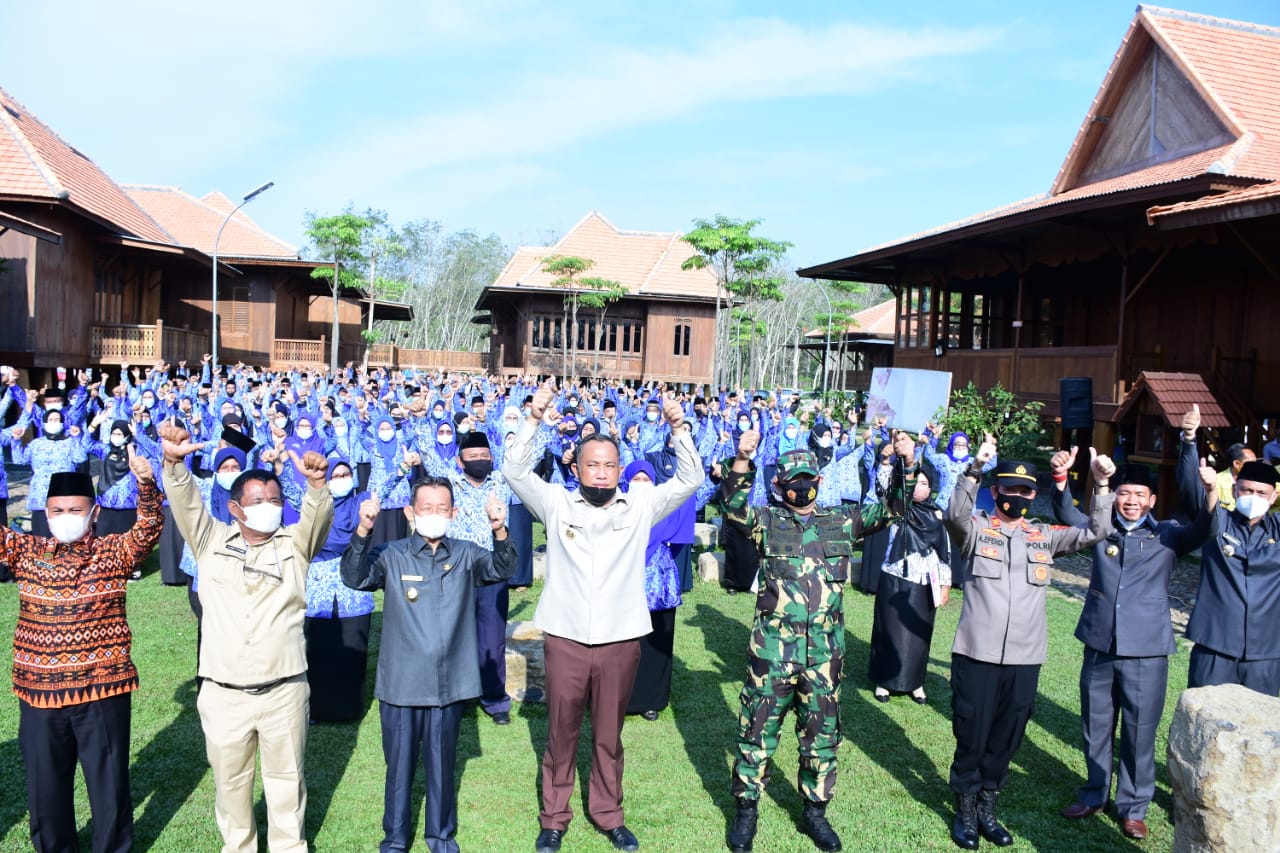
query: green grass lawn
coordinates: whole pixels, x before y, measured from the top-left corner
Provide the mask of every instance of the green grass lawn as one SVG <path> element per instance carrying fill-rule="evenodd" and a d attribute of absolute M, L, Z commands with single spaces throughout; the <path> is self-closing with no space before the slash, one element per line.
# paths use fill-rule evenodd
<path fill-rule="evenodd" d="M 723 837 L 732 808 L 728 777 L 753 597 L 729 596 L 713 585 L 698 584 L 679 610 L 672 704 L 654 724 L 635 718 L 625 728 L 627 821 L 647 851 L 724 850 Z M 844 683 L 839 785 L 829 815 L 848 851 L 953 850 L 948 834 L 951 806 L 946 777 L 953 747 L 950 724 L 949 649 L 960 607 L 956 600 L 939 615 L 927 685 L 931 703 L 921 707 L 902 697 L 884 706 L 873 701 L 865 674 L 872 614 L 872 599 L 851 591 L 847 597 L 848 653 Z M 133 698 L 132 779 L 138 850 L 209 851 L 221 844 L 213 819 L 214 792 L 204 755 L 192 679 L 195 661 L 195 623 L 183 590 L 163 587 L 151 564 L 146 578 L 129 589 L 129 611 L 142 686 Z M 1096 818 L 1074 825 L 1056 814 L 1073 797 L 1083 772 L 1078 715 L 1078 675 L 1082 647 L 1071 636 L 1081 605 L 1051 593 L 1049 659 L 1042 671 L 1037 707 L 1001 802 L 1003 818 L 1016 839 L 1014 850 L 1097 851 L 1137 849 L 1110 819 Z M 476 710 L 464 717 L 459 752 L 459 841 L 464 851 L 529 851 L 538 829 L 537 771 L 547 725 L 543 706 L 515 704 L 511 726 L 499 729 Z M 381 837 L 383 766 L 376 707 L 360 724 L 313 726 L 305 765 L 309 791 L 307 835 L 316 851 L 373 851 Z M 794 784 L 797 765 L 794 735 L 788 724 L 762 811 L 756 850 L 766 853 L 815 850 L 794 828 L 801 804 Z M 29 850 L 23 769 L 17 744 L 17 699 L 0 699 L 0 852 Z M 1157 747 L 1159 790 L 1147 820 L 1152 834 L 1140 849 L 1168 850 L 1172 843 L 1171 800 L 1164 764 L 1165 734 L 1179 692 L 1186 682 L 1186 653 L 1173 659 L 1166 713 Z M 564 850 L 588 852 L 613 849 L 587 822 L 578 796 Z M 0 630 L 11 632 L 16 619 L 16 589 L 0 585 Z M 512 619 L 531 619 L 538 589 L 512 596 Z M 371 703 L 378 623 L 376 616 L 367 692 Z M 83 829 L 87 829 L 88 810 L 82 786 L 76 795 Z M 588 739 L 579 750 L 580 774 L 589 765 Z M 259 794 L 259 826 L 266 826 Z"/>

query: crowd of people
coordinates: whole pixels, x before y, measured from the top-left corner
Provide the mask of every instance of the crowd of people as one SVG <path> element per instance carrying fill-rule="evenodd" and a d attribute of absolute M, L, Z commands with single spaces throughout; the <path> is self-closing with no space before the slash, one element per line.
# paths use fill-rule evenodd
<path fill-rule="evenodd" d="M 407 850 L 412 842 L 411 786 L 420 759 L 428 775 L 423 832 L 432 853 L 457 850 L 454 757 L 463 710 L 474 701 L 496 726 L 511 722 L 504 664 L 509 590 L 532 585 L 534 521 L 546 531 L 546 577 L 533 621 L 545 634 L 548 737 L 542 760 L 538 853 L 558 852 L 571 820 L 578 740 L 589 710 L 593 747 L 587 806 L 591 822 L 620 851 L 640 847 L 623 817 L 623 724 L 628 715 L 656 721 L 669 703 L 677 607 L 691 587 L 695 521 L 718 514 L 727 592 L 756 594 L 731 783 L 736 808 L 725 839 L 731 851 L 752 851 L 761 796 L 787 711 L 797 718 L 803 832 L 824 852 L 842 848 L 825 812 L 835 792 L 845 638 L 843 592 L 850 583 L 876 597 L 868 671 L 877 702 L 904 696 L 927 705 L 924 687 L 936 613 L 957 586 L 965 591 L 952 653 L 954 844 L 1013 843 L 995 808 L 1030 716 L 1046 648 L 1045 597 L 1055 556 L 1092 547 L 1094 568 L 1077 636 L 1085 646 L 1080 686 L 1087 781 L 1063 816 L 1083 820 L 1111 801 L 1113 732 L 1122 717 L 1115 809 L 1126 835 L 1142 839 L 1154 785 L 1154 745 L 1174 643 L 1167 610 L 1168 578 L 1177 557 L 1200 547 L 1205 567 L 1192 624 L 1191 686 L 1237 682 L 1273 696 L 1280 692 L 1280 558 L 1274 553 L 1276 468 L 1242 456 L 1226 483 L 1197 456 L 1198 409 L 1187 413 L 1177 482 L 1188 524 L 1154 520 L 1155 482 L 1147 469 L 1092 455 L 1090 505 L 1077 508 L 1066 485 L 1075 449 L 1050 459 L 1056 526 L 1031 518 L 1040 480 L 1030 461 L 997 459 L 995 439 L 935 428 L 909 435 L 876 417 L 865 423 L 776 390 L 686 388 L 596 380 L 562 386 L 530 376 L 501 377 L 418 370 L 216 368 L 207 356 L 199 365 L 157 363 L 96 374 L 79 370 L 69 387 L 28 388 L 11 367 L 0 372 L 0 452 L 30 470 L 25 531 L 4 523 L 0 573 L 18 583 L 14 673 L 33 843 L 41 852 L 76 849 L 72 786 L 77 760 L 84 766 L 97 850 L 129 850 L 133 831 L 128 779 L 129 696 L 138 684 L 123 599 L 157 544 L 160 581 L 186 590 L 199 627 L 195 654 L 199 712 L 216 789 L 214 815 L 226 851 L 257 851 L 252 796 L 256 761 L 261 761 L 271 851 L 306 850 L 304 749 L 309 725 L 362 717 L 374 591 L 383 591 L 382 635 L 375 680 L 386 766 L 382 851 Z M 9 496 L 0 468 L 0 511 Z"/>

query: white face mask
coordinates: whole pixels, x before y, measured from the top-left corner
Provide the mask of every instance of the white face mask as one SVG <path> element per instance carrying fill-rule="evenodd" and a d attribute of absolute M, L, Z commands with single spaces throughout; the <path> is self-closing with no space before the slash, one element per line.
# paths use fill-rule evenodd
<path fill-rule="evenodd" d="M 218 485 L 223 489 L 229 492 L 237 478 L 239 477 L 241 472 L 237 471 L 231 472 L 224 472 L 220 471 L 215 474 L 215 479 Z"/>
<path fill-rule="evenodd" d="M 444 445 L 451 445 L 454 441 L 454 436 L 451 432 L 447 434 L 437 434 L 437 442 Z"/>
<path fill-rule="evenodd" d="M 304 441 L 309 440 L 313 435 L 313 429 L 308 427 L 301 427 L 296 430 L 296 437 Z"/>
<path fill-rule="evenodd" d="M 349 476 L 331 479 L 328 483 L 329 490 L 334 498 L 342 498 L 348 496 L 352 491 L 354 487 L 354 478 Z"/>
<path fill-rule="evenodd" d="M 1261 518 L 1268 510 L 1271 504 L 1268 500 L 1258 495 L 1245 495 L 1237 498 L 1235 508 L 1242 515 L 1250 520 Z"/>
<path fill-rule="evenodd" d="M 339 420 L 334 422 L 333 427 L 335 434 L 339 436 L 346 435 L 348 431 L 348 427 L 344 421 Z"/>
<path fill-rule="evenodd" d="M 505 428 L 505 432 L 509 434 L 517 432 L 519 427 L 519 421 L 514 419 L 504 419 Z"/>
<path fill-rule="evenodd" d="M 437 540 L 444 536 L 450 524 L 450 518 L 437 514 L 419 515 L 415 513 L 415 529 L 418 534 L 428 539 Z"/>
<path fill-rule="evenodd" d="M 647 411 L 646 414 L 646 419 L 650 422 L 656 422 L 658 419 L 658 412 L 654 411 Z"/>
<path fill-rule="evenodd" d="M 388 442 L 392 440 L 395 434 L 393 430 L 387 429 L 380 429 L 378 432 L 379 439 L 384 442 Z"/>
<path fill-rule="evenodd" d="M 61 543 L 71 543 L 83 538 L 88 531 L 91 523 L 91 516 L 66 513 L 61 515 L 48 518 L 47 522 L 52 536 Z"/>
<path fill-rule="evenodd" d="M 63 404 L 59 401 L 51 401 L 46 404 L 46 409 L 50 411 L 59 411 L 63 408 Z"/>
<path fill-rule="evenodd" d="M 154 408 L 155 401 L 153 398 L 144 398 L 142 400 L 144 408 L 149 409 Z"/>
<path fill-rule="evenodd" d="M 247 507 L 241 507 L 245 517 L 244 523 L 251 529 L 260 533 L 269 534 L 276 532 L 281 526 L 283 506 L 267 503 L 262 503 Z"/>
<path fill-rule="evenodd" d="M 462 423 L 457 426 L 456 430 L 458 434 L 466 435 L 471 431 L 471 427 L 467 423 Z"/>
<path fill-rule="evenodd" d="M 121 447 L 126 444 L 127 440 L 124 436 L 112 435 L 109 440 L 114 447 Z"/>
<path fill-rule="evenodd" d="M 789 440 L 795 440 L 798 435 L 798 430 L 795 428 L 787 428 L 785 431 L 786 438 Z"/>
<path fill-rule="evenodd" d="M 274 423 L 275 427 L 282 430 L 286 428 L 288 424 L 288 419 L 283 416 L 279 416 L 274 419 Z"/>
<path fill-rule="evenodd" d="M 832 443 L 832 439 L 830 435 L 826 435 L 818 439 L 819 446 L 824 449 L 831 447 Z"/>
<path fill-rule="evenodd" d="M 63 432 L 64 426 L 62 422 L 55 422 L 51 421 L 45 424 L 45 432 L 51 435 L 58 435 Z"/>

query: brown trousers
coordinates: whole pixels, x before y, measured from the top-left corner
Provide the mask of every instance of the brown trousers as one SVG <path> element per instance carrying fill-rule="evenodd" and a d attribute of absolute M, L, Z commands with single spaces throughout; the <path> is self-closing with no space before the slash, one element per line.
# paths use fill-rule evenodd
<path fill-rule="evenodd" d="M 585 713 L 589 703 L 593 737 L 593 752 L 587 801 L 590 818 L 599 829 L 608 831 L 623 824 L 623 759 L 622 728 L 641 652 L 638 639 L 592 646 L 548 634 L 545 638 L 545 681 L 548 712 L 548 739 L 542 762 L 542 809 L 539 820 L 542 828 L 566 830 L 574 814 L 570 804 L 574 786 L 577 748 Z"/>

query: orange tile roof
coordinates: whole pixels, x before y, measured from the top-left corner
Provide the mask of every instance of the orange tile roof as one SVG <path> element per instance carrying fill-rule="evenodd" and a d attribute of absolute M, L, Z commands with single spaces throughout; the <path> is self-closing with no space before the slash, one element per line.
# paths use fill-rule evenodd
<path fill-rule="evenodd" d="M 124 189 L 133 200 L 165 228 L 181 244 L 211 255 L 215 238 L 227 215 L 236 205 L 225 196 L 215 191 L 199 199 L 174 186 L 125 185 Z M 299 259 L 298 249 L 264 231 L 241 208 L 227 224 L 218 243 L 219 258 Z"/>
<path fill-rule="evenodd" d="M 1121 421 L 1144 395 L 1151 395 L 1163 412 L 1167 425 L 1174 428 L 1180 428 L 1183 417 L 1195 404 L 1199 404 L 1202 427 L 1219 428 L 1231 426 L 1230 421 L 1200 375 L 1186 373 L 1142 372 L 1114 414 L 1114 421 Z"/>
<path fill-rule="evenodd" d="M 170 245 L 174 243 L 172 237 L 131 199 L 114 181 L 85 155 L 63 140 L 7 92 L 0 88 L 0 196 L 13 200 L 47 201 L 72 206 L 128 235 L 145 240 Z"/>
<path fill-rule="evenodd" d="M 1258 184 L 1175 204 L 1153 206 L 1147 210 L 1147 219 L 1149 224 L 1154 224 L 1159 220 L 1190 212 L 1240 206 L 1249 203 L 1280 200 L 1280 182 L 1268 184 Z"/>
<path fill-rule="evenodd" d="M 681 264 L 696 253 L 692 246 L 682 241 L 679 232 L 628 231 L 619 229 L 597 212 L 591 211 L 552 247 L 520 246 L 488 289 L 550 290 L 555 276 L 542 270 L 546 258 L 557 255 L 582 257 L 595 262 L 586 275 L 619 281 L 633 296 L 682 297 L 701 300 L 714 300 L 717 294 L 717 278 L 710 269 L 681 270 Z"/>
<path fill-rule="evenodd" d="M 854 314 L 851 318 L 851 323 L 846 327 L 845 334 L 849 334 L 893 340 L 895 336 L 896 306 L 897 299 L 889 299 Z M 821 339 L 825 337 L 825 330 L 818 328 L 805 333 L 806 338 Z"/>
<path fill-rule="evenodd" d="M 1049 192 L 862 250 L 844 262 L 973 226 L 1053 208 L 1074 201 L 1185 181 L 1210 174 L 1268 183 L 1280 179 L 1280 29 L 1150 6 L 1140 6 Z M 1085 137 L 1100 130 L 1092 119 L 1113 88 L 1127 84 L 1123 73 L 1133 51 L 1145 49 L 1149 41 L 1155 42 L 1180 69 L 1236 138 L 1227 144 L 1113 177 L 1076 186 L 1067 186 L 1086 150 Z M 1254 199 L 1229 193 L 1225 197 L 1211 196 L 1185 204 L 1230 204 Z M 821 269 L 811 268 L 803 272 L 821 275 Z M 842 262 L 817 265 L 823 269 Z"/>

